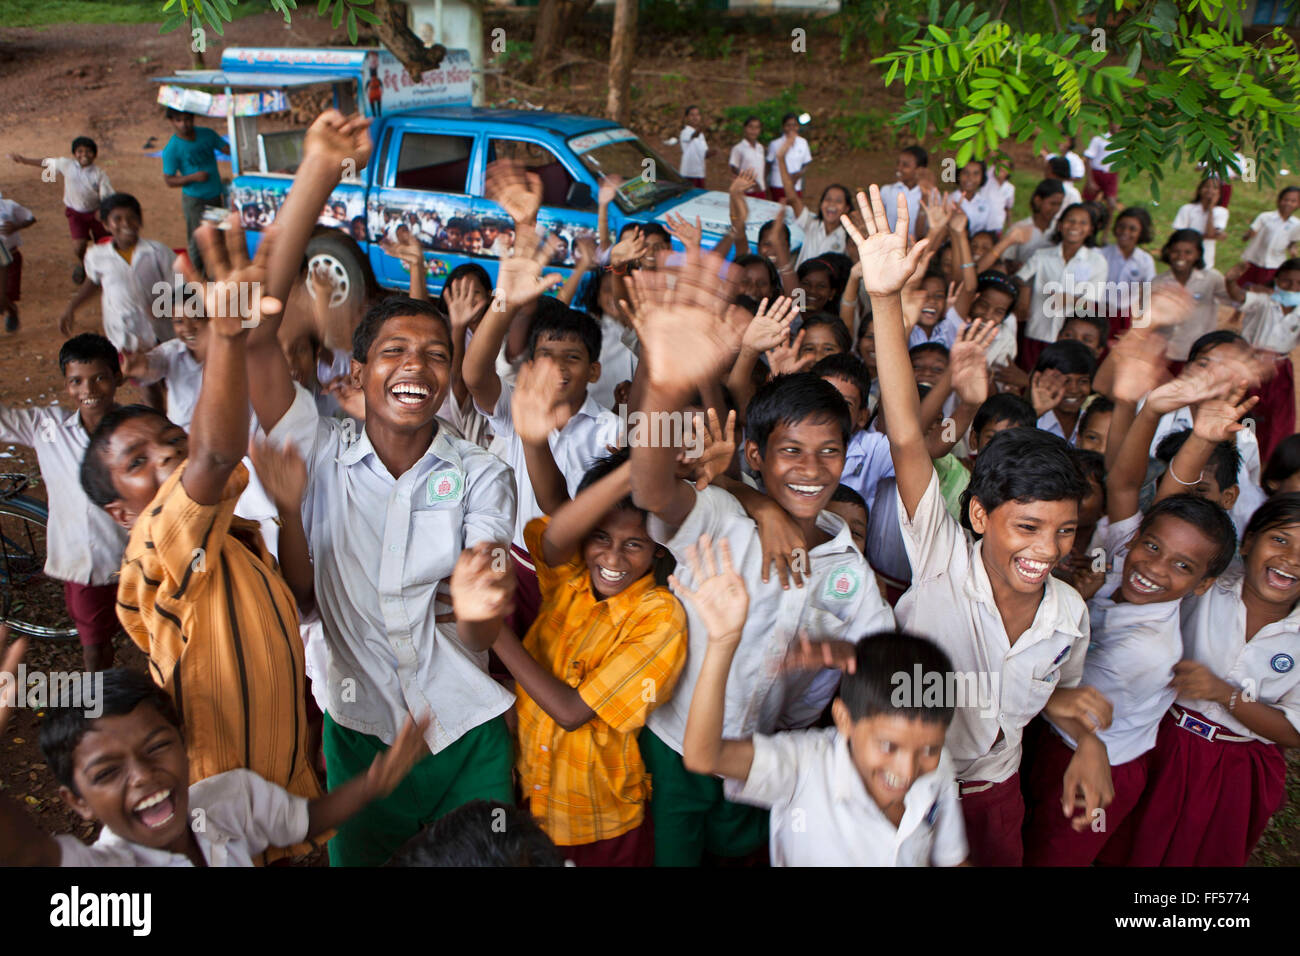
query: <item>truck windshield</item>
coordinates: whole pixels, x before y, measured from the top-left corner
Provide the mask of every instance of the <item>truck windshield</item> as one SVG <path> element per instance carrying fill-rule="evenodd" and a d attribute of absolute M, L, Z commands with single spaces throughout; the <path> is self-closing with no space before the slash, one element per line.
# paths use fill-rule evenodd
<path fill-rule="evenodd" d="M 670 163 L 654 152 L 633 134 L 625 130 L 609 130 L 594 134 L 588 134 L 571 138 L 569 142 L 580 160 L 598 181 L 611 174 L 624 180 L 615 198 L 624 212 L 638 212 L 681 194 L 693 188 Z"/>

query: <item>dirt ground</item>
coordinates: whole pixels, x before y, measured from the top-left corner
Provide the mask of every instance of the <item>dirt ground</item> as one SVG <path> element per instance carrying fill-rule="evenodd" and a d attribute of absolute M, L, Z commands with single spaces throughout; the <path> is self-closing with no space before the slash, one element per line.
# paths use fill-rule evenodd
<path fill-rule="evenodd" d="M 172 132 L 155 101 L 156 88 L 148 78 L 191 66 L 182 35 L 158 36 L 154 26 L 62 26 L 45 30 L 0 28 L 0 193 L 33 209 L 39 224 L 23 232 L 22 328 L 0 339 L 0 403 L 46 405 L 60 398 L 57 318 L 73 292 L 73 261 L 62 205 L 62 185 L 41 182 L 41 171 L 9 162 L 9 152 L 37 158 L 67 154 L 72 137 L 86 134 L 98 141 L 100 162 L 117 190 L 136 194 L 145 209 L 144 235 L 180 248 L 185 238 L 179 191 L 164 186 L 159 159 L 144 154 L 160 149 Z M 872 96 L 859 107 L 876 111 L 891 106 L 877 84 L 863 84 L 863 65 L 840 66 L 837 39 L 811 36 L 811 43 L 825 42 L 829 55 L 804 60 L 797 77 L 777 54 L 790 43 L 777 32 L 769 39 L 745 38 L 736 53 L 712 62 L 693 55 L 686 39 L 642 43 L 632 81 L 636 88 L 631 125 L 656 147 L 680 128 L 680 104 L 702 84 L 731 104 L 768 98 L 797 80 L 816 122 L 838 109 L 857 108 L 847 90 L 869 88 Z M 569 48 L 568 65 L 551 76 L 544 88 L 522 83 L 508 71 L 488 78 L 488 101 L 504 104 L 509 99 L 548 109 L 601 114 L 605 95 L 607 42 L 593 26 Z M 92 837 L 94 829 L 64 808 L 36 745 L 36 714 L 20 710 L 0 741 L 0 788 L 25 803 L 46 831 Z M 819 161 L 806 186 L 811 196 L 833 180 L 856 184 L 891 181 L 896 141 L 882 133 L 877 149 L 853 149 L 830 133 L 814 144 Z M 272 14 L 241 19 L 227 26 L 225 42 L 232 45 L 315 46 L 347 43 L 302 7 L 290 27 Z M 1256 863 L 1276 865 L 1300 863 L 1300 804 L 1292 772 L 1290 798 L 1256 855 Z M 44 670 L 80 669 L 77 643 L 33 642 L 27 666 Z M 36 474 L 35 456 L 29 449 L 0 446 L 0 470 Z M 79 310 L 80 329 L 99 328 L 98 300 L 94 299 Z M 725 188 L 725 154 L 711 161 L 710 185 Z M 140 653 L 122 641 L 118 661 L 143 666 Z M 513 19 L 499 18 L 509 37 L 531 32 Z M 208 65 L 216 65 L 220 47 L 214 43 L 208 50 Z M 129 388 L 119 398 L 135 399 Z"/>

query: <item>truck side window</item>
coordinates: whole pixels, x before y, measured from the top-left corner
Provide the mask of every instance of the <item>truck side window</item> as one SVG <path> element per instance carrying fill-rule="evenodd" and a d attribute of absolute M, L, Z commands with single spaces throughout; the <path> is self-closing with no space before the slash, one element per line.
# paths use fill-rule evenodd
<path fill-rule="evenodd" d="M 570 188 L 574 181 L 566 169 L 548 148 L 537 144 L 524 141 L 493 138 L 489 142 L 488 162 L 506 158 L 521 163 L 528 171 L 538 175 L 543 186 L 542 205 L 569 209 L 568 197 Z"/>
<path fill-rule="evenodd" d="M 466 187 L 473 137 L 404 132 L 400 148 L 394 185 L 401 188 L 463 194 L 467 191 Z"/>

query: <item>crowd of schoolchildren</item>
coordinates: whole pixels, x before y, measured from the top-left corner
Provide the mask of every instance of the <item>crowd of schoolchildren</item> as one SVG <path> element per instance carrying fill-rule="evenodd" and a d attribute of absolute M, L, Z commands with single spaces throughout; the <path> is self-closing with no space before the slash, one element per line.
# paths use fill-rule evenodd
<path fill-rule="evenodd" d="M 308 130 L 293 187 L 250 262 L 238 221 L 196 232 L 206 274 L 142 235 L 141 203 L 110 188 L 84 138 L 58 163 L 85 281 L 60 319 L 68 407 L 0 407 L 0 439 L 35 447 L 51 499 L 47 574 L 62 581 L 89 670 L 105 670 L 101 714 L 51 706 L 41 721 L 41 747 L 66 803 L 103 827 L 94 845 L 45 833 L 0 794 L 0 863 L 85 865 L 247 865 L 292 860 L 325 843 L 332 865 L 1243 865 L 1285 794 L 1284 748 L 1300 745 L 1300 464 L 1290 352 L 1300 341 L 1299 187 L 1251 224 L 1243 261 L 1221 274 L 1213 258 L 1228 221 L 1219 180 L 1206 177 L 1155 260 L 1149 212 L 1121 204 L 1107 136 L 1047 158 L 1026 219 L 1012 224 L 1010 171 L 971 161 L 944 197 L 919 145 L 899 152 L 894 183 L 862 192 L 831 184 L 813 207 L 801 195 L 811 153 L 793 115 L 766 150 L 755 118 L 731 153 L 734 262 L 681 219 L 601 233 L 569 280 L 545 272 L 555 250 L 536 228 L 541 183 L 508 161 L 490 166 L 486 192 L 512 216 L 516 240 L 494 283 L 480 265 L 458 267 L 431 296 L 418 243 L 394 245 L 412 270 L 409 295 L 385 295 L 350 313 L 303 264 L 305 246 L 344 168 L 370 158 L 368 121 L 328 111 Z M 151 291 L 176 270 L 206 287 L 205 308 L 158 307 Z M 709 151 L 694 107 L 681 137 L 684 175 L 703 183 Z M 747 198 L 767 194 L 783 204 L 751 252 L 744 228 Z M 148 655 L 148 675 L 111 665 L 118 626 Z M 0 233 L 13 261 L 30 212 L 0 205 Z M 77 307 L 99 290 L 104 334 L 73 333 Z M 248 311 L 230 315 L 228 290 L 256 284 L 262 295 Z M 16 673 L 25 643 L 0 644 L 0 672 Z M 146 401 L 124 406 L 114 396 L 130 378 Z M 1116 309 L 1109 290 L 1142 289 Z M 792 250 L 786 207 L 805 238 Z M 630 432 L 628 407 L 652 424 Z"/>

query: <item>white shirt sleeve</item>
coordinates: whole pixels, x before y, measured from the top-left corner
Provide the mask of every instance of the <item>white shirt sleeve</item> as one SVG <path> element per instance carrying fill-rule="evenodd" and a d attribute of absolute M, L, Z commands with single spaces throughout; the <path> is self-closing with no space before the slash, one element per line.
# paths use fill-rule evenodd
<path fill-rule="evenodd" d="M 1230 210 L 1227 207 L 1217 206 L 1212 210 L 1212 218 L 1213 226 L 1220 231 L 1226 229 L 1230 214 Z"/>
<path fill-rule="evenodd" d="M 946 573 L 957 549 L 967 549 L 967 543 L 961 527 L 948 511 L 940 491 L 938 473 L 932 470 L 930 481 L 910 521 L 900 495 L 896 490 L 899 524 L 908 559 L 912 569 L 912 581 L 914 585 Z"/>
<path fill-rule="evenodd" d="M 314 397 L 303 387 L 295 382 L 295 398 L 289 409 L 265 436 L 279 448 L 287 441 L 291 441 L 307 467 L 309 477 L 314 469 L 316 449 L 324 431 L 330 427 L 322 421 Z"/>
<path fill-rule="evenodd" d="M 99 843 L 87 845 L 71 834 L 61 834 L 54 837 L 60 849 L 59 867 L 134 867 L 140 864 L 126 847 L 120 844 L 105 844 Z"/>
<path fill-rule="evenodd" d="M 959 800 L 957 785 L 949 766 L 938 801 L 938 811 L 934 827 L 934 839 L 931 849 L 931 865 L 944 867 L 957 866 L 969 857 L 969 849 L 965 832 L 964 819 Z"/>
<path fill-rule="evenodd" d="M 250 770 L 236 769 L 193 784 L 190 791 L 190 808 L 201 807 L 214 822 L 244 836 L 250 856 L 259 854 L 269 847 L 290 847 L 307 840 L 309 825 L 308 799 L 294 795 Z M 212 785 L 211 806 L 205 806 L 209 781 Z"/>
<path fill-rule="evenodd" d="M 1191 228 L 1191 218 L 1192 204 L 1184 204 L 1178 211 L 1171 225 L 1172 230 Z"/>
<path fill-rule="evenodd" d="M 471 484 L 463 504 L 464 520 L 464 546 L 468 548 L 482 542 L 509 542 L 513 539 L 517 505 L 517 495 L 513 472 L 506 464 L 487 452 L 482 452 L 482 458 L 487 464 Z"/>
<path fill-rule="evenodd" d="M 0 441 L 35 447 L 43 410 L 34 408 L 21 408 L 0 404 Z"/>
<path fill-rule="evenodd" d="M 152 384 L 169 377 L 172 364 L 170 350 L 163 345 L 158 345 L 146 352 L 147 366 L 146 374 L 138 380 L 143 384 Z"/>
<path fill-rule="evenodd" d="M 787 804 L 793 799 L 801 767 L 799 760 L 803 748 L 798 745 L 808 736 L 800 731 L 772 735 L 756 734 L 752 739 L 754 754 L 747 780 L 728 786 L 728 796 L 733 799 L 758 806 L 771 807 Z"/>

